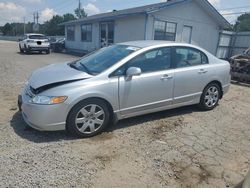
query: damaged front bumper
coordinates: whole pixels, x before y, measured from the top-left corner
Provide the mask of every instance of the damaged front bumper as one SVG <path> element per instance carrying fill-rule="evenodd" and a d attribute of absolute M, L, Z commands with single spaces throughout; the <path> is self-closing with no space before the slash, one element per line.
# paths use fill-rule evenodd
<path fill-rule="evenodd" d="M 52 131 L 65 130 L 66 126 L 66 120 L 68 109 L 67 110 L 67 105 L 63 103 L 62 104 L 50 105 L 45 105 L 33 104 L 29 102 L 29 96 L 24 93 L 22 95 L 18 95 L 18 106 L 24 120 L 27 124 L 35 129 L 42 131 Z"/>

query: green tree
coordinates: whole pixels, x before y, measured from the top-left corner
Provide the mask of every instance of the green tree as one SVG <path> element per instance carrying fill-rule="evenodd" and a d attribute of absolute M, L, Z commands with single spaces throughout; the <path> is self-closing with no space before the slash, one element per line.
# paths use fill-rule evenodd
<path fill-rule="evenodd" d="M 74 15 L 69 13 L 67 13 L 62 16 L 58 15 L 53 16 L 49 21 L 47 21 L 42 25 L 40 25 L 40 32 L 50 36 L 57 35 L 64 35 L 65 29 L 64 31 L 64 26 L 60 26 L 61 23 L 69 21 L 74 20 L 76 19 Z"/>
<path fill-rule="evenodd" d="M 82 18 L 87 17 L 87 13 L 85 12 L 84 8 L 78 9 L 80 8 L 76 8 L 75 10 L 75 14 L 78 19 Z"/>
<path fill-rule="evenodd" d="M 4 35 L 12 35 L 13 28 L 11 24 L 10 23 L 6 23 L 2 28 L 2 31 Z"/>
<path fill-rule="evenodd" d="M 39 24 L 39 33 L 42 33 L 48 35 L 64 35 L 65 29 L 64 31 L 64 26 L 60 26 L 59 24 L 65 22 L 73 20 L 74 20 L 77 18 L 73 15 L 75 14 L 67 13 L 62 16 L 58 15 L 53 16 L 50 20 L 47 21 L 43 24 Z M 1 27 L 1 32 L 5 35 L 15 36 L 16 35 L 23 35 L 24 30 L 24 26 L 23 23 L 6 23 L 5 25 Z M 26 33 L 30 33 L 34 32 L 33 29 L 33 23 L 29 22 L 25 24 L 25 29 Z"/>
<path fill-rule="evenodd" d="M 69 13 L 67 13 L 63 15 L 63 21 L 66 22 L 73 20 L 76 20 L 76 18 L 73 14 Z"/>
<path fill-rule="evenodd" d="M 250 31 L 250 13 L 246 13 L 241 15 L 237 18 L 236 24 L 234 26 L 234 30 L 237 31 Z"/>
<path fill-rule="evenodd" d="M 42 32 L 43 32 L 47 35 L 63 35 L 64 33 L 60 26 L 57 24 L 59 24 L 63 22 L 63 17 L 58 15 L 53 16 L 50 20 L 45 22 L 44 24 L 45 25 L 41 27 Z"/>

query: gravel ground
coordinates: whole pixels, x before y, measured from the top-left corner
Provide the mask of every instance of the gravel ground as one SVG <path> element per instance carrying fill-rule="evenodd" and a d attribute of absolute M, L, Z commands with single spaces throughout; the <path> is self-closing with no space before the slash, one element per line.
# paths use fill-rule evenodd
<path fill-rule="evenodd" d="M 0 100 L 1 104 L 0 113 L 0 187 L 128 187 L 229 187 L 233 187 L 243 180 L 250 167 L 250 88 L 246 86 L 232 85 L 230 91 L 223 99 L 215 110 L 207 112 L 201 112 L 194 106 L 181 108 L 124 120 L 109 128 L 105 133 L 90 139 L 76 139 L 63 132 L 39 132 L 28 127 L 23 121 L 20 114 L 17 110 L 16 101 L 18 93 L 28 77 L 33 70 L 51 63 L 56 63 L 74 60 L 77 57 L 61 54 L 55 54 L 45 55 L 41 54 L 23 55 L 18 53 L 18 44 L 13 42 L 0 41 Z"/>

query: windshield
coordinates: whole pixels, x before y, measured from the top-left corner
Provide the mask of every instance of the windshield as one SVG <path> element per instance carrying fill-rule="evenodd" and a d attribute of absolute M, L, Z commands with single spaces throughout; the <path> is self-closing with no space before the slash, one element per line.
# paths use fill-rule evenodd
<path fill-rule="evenodd" d="M 122 59 L 139 49 L 138 47 L 129 46 L 125 45 L 111 45 L 113 46 L 106 47 L 86 56 L 81 59 L 70 64 L 70 66 L 79 70 L 85 71 L 90 74 L 95 75 L 100 73 L 104 71 L 109 68 Z"/>
<path fill-rule="evenodd" d="M 29 39 L 47 39 L 46 36 L 42 35 L 29 35 Z"/>

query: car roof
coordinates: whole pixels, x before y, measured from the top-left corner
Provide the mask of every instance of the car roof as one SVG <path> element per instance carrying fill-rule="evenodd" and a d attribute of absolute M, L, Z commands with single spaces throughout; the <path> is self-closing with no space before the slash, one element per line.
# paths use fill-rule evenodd
<path fill-rule="evenodd" d="M 175 46 L 179 46 L 199 48 L 199 47 L 189 44 L 185 43 L 179 43 L 171 41 L 155 40 L 144 40 L 140 41 L 132 41 L 120 43 L 118 44 L 124 45 L 133 46 L 141 48 L 151 47 L 160 45 Z"/>

